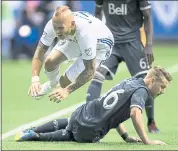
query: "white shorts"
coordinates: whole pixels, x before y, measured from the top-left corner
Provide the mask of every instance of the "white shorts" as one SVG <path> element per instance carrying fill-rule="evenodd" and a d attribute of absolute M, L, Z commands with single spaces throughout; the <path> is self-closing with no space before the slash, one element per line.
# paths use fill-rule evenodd
<path fill-rule="evenodd" d="M 66 75 L 71 82 L 74 82 L 79 75 L 85 68 L 82 57 L 78 57 L 76 61 L 71 65 L 69 66 L 65 72 Z M 101 63 L 105 61 L 102 60 L 96 59 L 96 68 L 101 64 L 103 64 Z"/>
<path fill-rule="evenodd" d="M 68 78 L 71 82 L 74 82 L 78 76 L 85 68 L 79 47 L 77 42 L 67 40 L 65 41 L 59 41 L 55 46 L 52 51 L 60 51 L 66 56 L 68 60 L 77 60 L 70 66 L 69 66 L 65 73 Z M 106 44 L 108 43 L 102 43 L 98 42 L 97 46 L 96 59 L 96 68 L 103 62 L 107 59 L 108 59 L 111 53 L 112 49 L 112 47 L 108 45 Z"/>

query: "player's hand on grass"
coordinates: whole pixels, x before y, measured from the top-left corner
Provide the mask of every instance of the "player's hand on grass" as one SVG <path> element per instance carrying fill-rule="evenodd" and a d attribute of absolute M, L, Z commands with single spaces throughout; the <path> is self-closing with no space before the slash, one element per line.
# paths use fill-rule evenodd
<path fill-rule="evenodd" d="M 145 49 L 144 47 L 144 51 L 146 58 L 146 60 L 149 65 L 150 66 L 151 66 L 154 60 L 154 57 L 152 49 L 152 44 L 146 44 Z"/>
<path fill-rule="evenodd" d="M 41 85 L 39 79 L 39 77 L 37 76 L 33 77 L 32 78 L 32 82 L 28 92 L 28 95 L 31 95 L 33 97 L 37 97 L 41 89 Z"/>
<path fill-rule="evenodd" d="M 159 140 L 150 140 L 149 143 L 151 145 L 165 145 L 167 144 Z"/>
<path fill-rule="evenodd" d="M 139 138 L 134 137 L 130 136 L 129 136 L 124 140 L 128 143 L 134 143 L 141 142 L 143 141 Z"/>
<path fill-rule="evenodd" d="M 69 95 L 69 93 L 67 89 L 59 87 L 60 88 L 55 89 L 52 93 L 50 93 L 49 97 L 51 102 L 52 101 L 53 101 L 58 103 L 62 100 L 66 99 Z"/>

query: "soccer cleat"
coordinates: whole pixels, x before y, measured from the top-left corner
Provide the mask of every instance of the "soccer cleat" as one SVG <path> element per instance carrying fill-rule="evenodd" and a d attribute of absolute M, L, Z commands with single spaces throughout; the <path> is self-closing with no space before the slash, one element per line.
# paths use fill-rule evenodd
<path fill-rule="evenodd" d="M 30 129 L 29 131 L 29 129 L 24 131 L 23 131 L 16 134 L 15 139 L 15 141 L 26 141 L 35 140 L 39 138 L 38 134 L 34 132 L 34 131 Z"/>
<path fill-rule="evenodd" d="M 49 81 L 45 82 L 45 83 L 41 85 L 41 89 L 38 95 L 36 96 L 33 97 L 38 100 L 38 99 L 42 99 L 44 95 L 46 95 L 52 91 L 52 88 Z"/>
<path fill-rule="evenodd" d="M 160 133 L 160 131 L 157 127 L 154 121 L 152 123 L 148 125 L 148 131 L 151 133 Z"/>

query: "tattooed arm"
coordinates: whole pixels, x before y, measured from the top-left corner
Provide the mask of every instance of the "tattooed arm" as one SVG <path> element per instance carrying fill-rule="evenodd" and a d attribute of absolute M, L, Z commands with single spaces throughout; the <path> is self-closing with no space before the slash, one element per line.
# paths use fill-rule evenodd
<path fill-rule="evenodd" d="M 49 20 L 46 25 L 42 35 L 40 39 L 37 47 L 33 58 L 32 61 L 32 74 L 31 85 L 28 92 L 28 95 L 32 95 L 30 96 L 35 97 L 39 95 L 41 88 L 40 80 L 39 76 L 44 60 L 44 56 L 47 51 L 49 47 L 53 42 L 55 38 L 55 32 L 53 28 L 52 21 L 53 20 Z"/>
<path fill-rule="evenodd" d="M 68 86 L 66 87 L 69 92 L 70 93 L 71 93 L 76 90 L 82 86 L 86 83 L 93 78 L 95 70 L 95 59 L 91 59 L 93 60 L 83 60 L 85 66 L 85 70 L 77 77 L 76 81 L 72 83 Z"/>
<path fill-rule="evenodd" d="M 40 39 L 35 53 L 32 61 L 32 76 L 39 76 L 41 68 L 43 64 L 44 58 L 44 56 L 47 51 L 49 47 L 50 46 L 51 46 L 55 39 L 55 32 L 52 24 L 52 20 L 49 20 L 46 25 L 44 29 L 43 33 Z"/>
<path fill-rule="evenodd" d="M 34 97 L 37 96 L 40 91 L 41 88 L 39 76 L 41 68 L 43 64 L 44 59 L 44 55 L 46 52 L 48 48 L 48 46 L 44 45 L 40 40 L 39 42 L 33 58 L 32 63 L 32 77 L 31 82 L 32 82 L 30 87 L 28 91 L 28 95 L 30 95 Z"/>
<path fill-rule="evenodd" d="M 33 58 L 32 63 L 32 76 L 39 76 L 41 68 L 43 64 L 44 58 L 44 56 L 49 47 L 49 46 L 44 45 L 40 40 L 39 42 Z"/>

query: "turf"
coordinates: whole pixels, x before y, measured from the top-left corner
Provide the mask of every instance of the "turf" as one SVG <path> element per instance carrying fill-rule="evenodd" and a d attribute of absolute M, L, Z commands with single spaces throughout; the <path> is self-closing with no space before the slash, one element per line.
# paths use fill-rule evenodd
<path fill-rule="evenodd" d="M 76 93 L 71 94 L 68 99 L 58 104 L 49 101 L 47 96 L 40 100 L 35 100 L 28 96 L 27 93 L 30 84 L 31 74 L 31 61 L 22 60 L 17 62 L 9 61 L 3 61 L 2 64 L 2 133 L 5 133 L 17 127 L 22 125 L 33 121 L 80 102 L 84 101 L 85 99 L 87 88 L 89 83 L 75 92 Z M 149 146 L 141 144 L 129 144 L 124 142 L 118 135 L 115 130 L 111 130 L 101 142 L 101 143 L 92 144 L 82 143 L 83 144 L 72 142 L 30 142 L 14 142 L 14 136 L 9 137 L 2 141 L 2 149 L 5 150 L 65 150 L 69 149 L 72 150 L 140 150 L 167 150 L 178 149 L 178 138 L 177 101 L 176 97 L 177 89 L 178 77 L 178 73 L 173 73 L 173 81 L 168 88 L 165 94 L 156 99 L 155 106 L 155 116 L 157 124 L 161 130 L 161 133 L 157 135 L 155 134 L 148 134 L 150 139 L 158 139 L 164 141 L 169 145 L 163 146 Z M 155 61 L 154 65 L 160 65 L 168 68 L 178 63 L 178 45 L 165 45 L 154 45 Z M 125 78 L 130 76 L 124 63 L 122 63 L 113 81 L 105 81 L 103 88 L 103 92 L 107 91 L 110 88 L 121 80 Z M 137 136 L 135 131 L 130 120 L 126 122 L 127 129 L 130 135 Z M 43 72 L 41 72 L 41 82 L 47 81 Z M 65 64 L 61 66 L 61 73 L 69 66 Z M 147 120 L 146 120 L 145 111 L 144 113 L 145 129 Z M 70 112 L 64 116 L 66 117 L 70 117 Z"/>

